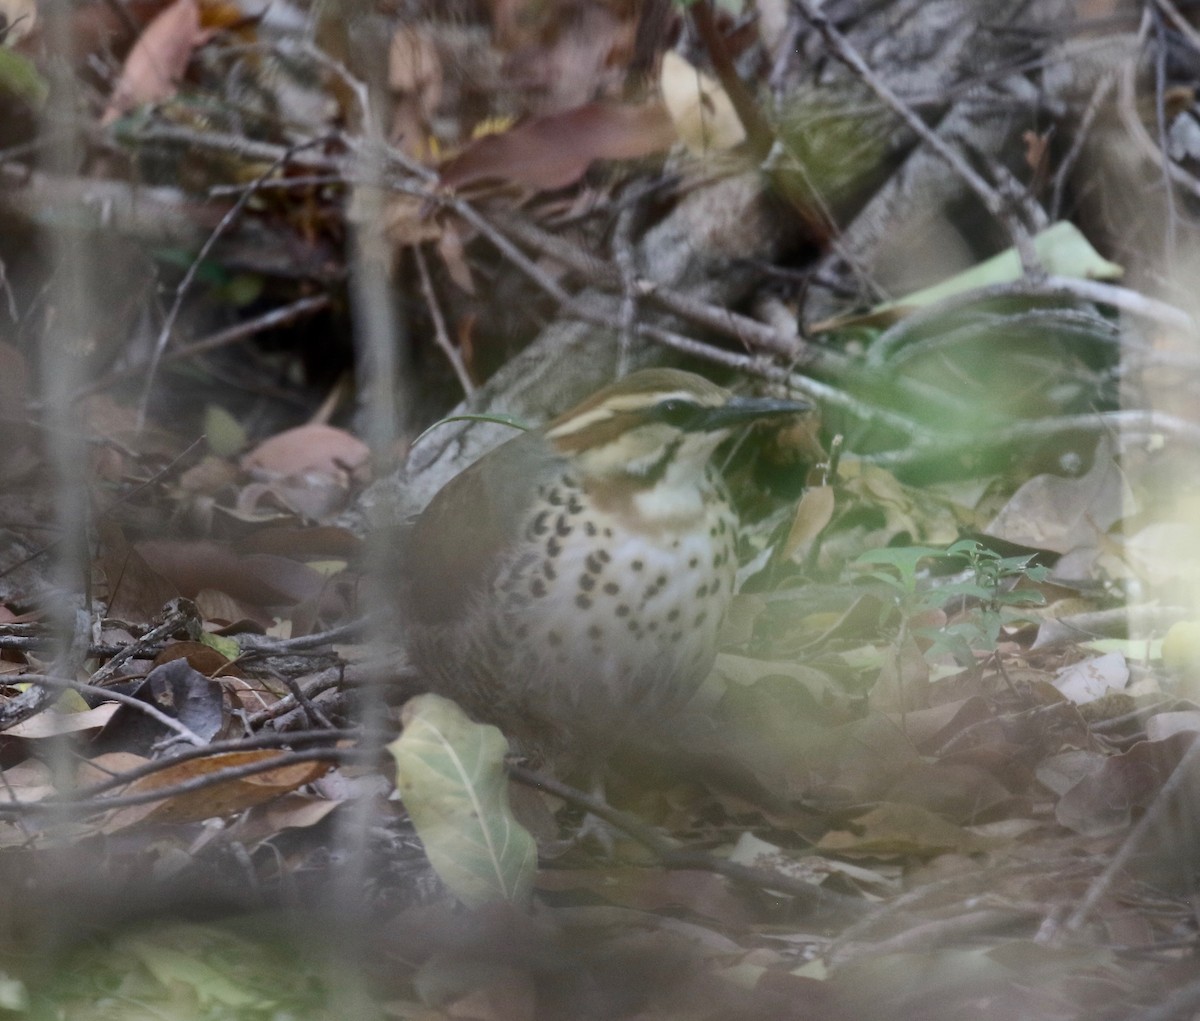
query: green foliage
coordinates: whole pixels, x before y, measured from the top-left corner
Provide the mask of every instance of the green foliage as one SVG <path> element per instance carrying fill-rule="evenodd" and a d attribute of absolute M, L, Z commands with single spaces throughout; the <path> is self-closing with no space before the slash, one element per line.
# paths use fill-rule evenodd
<path fill-rule="evenodd" d="M 963 664 L 973 663 L 975 648 L 994 648 L 1004 625 L 1029 619 L 1026 608 L 1045 604 L 1041 592 L 1013 587 L 1022 577 L 1037 583 L 1045 579 L 1049 569 L 1032 563 L 1033 554 L 1004 557 L 974 540 L 961 540 L 944 549 L 923 546 L 888 548 L 869 551 L 858 558 L 855 564 L 866 569 L 866 575 L 892 588 L 903 621 L 906 625 L 932 610 L 949 610 L 957 604 L 963 611 L 955 622 L 943 628 L 913 627 L 911 633 L 932 643 L 925 654 L 929 659 L 944 651 Z M 922 587 L 919 568 L 924 561 L 954 563 L 966 560 L 966 578 L 934 587 Z"/>

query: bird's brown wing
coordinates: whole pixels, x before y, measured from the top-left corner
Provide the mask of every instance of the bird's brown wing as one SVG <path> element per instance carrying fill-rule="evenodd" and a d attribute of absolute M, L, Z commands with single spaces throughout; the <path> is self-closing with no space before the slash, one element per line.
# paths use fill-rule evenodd
<path fill-rule="evenodd" d="M 553 474 L 560 460 L 539 433 L 527 433 L 509 440 L 460 473 L 438 492 L 404 538 L 402 562 L 407 581 L 409 612 L 421 623 L 450 622 L 463 612 L 472 595 L 489 587 L 503 552 L 519 539 L 520 526 L 534 498 L 539 481 Z"/>

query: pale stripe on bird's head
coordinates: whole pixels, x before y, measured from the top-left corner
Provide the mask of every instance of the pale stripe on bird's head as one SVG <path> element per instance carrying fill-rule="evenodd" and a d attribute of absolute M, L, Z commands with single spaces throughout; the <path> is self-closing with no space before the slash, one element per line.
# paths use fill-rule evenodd
<path fill-rule="evenodd" d="M 653 483 L 662 477 L 668 463 L 676 459 L 692 464 L 699 478 L 709 457 L 721 440 L 738 426 L 758 418 L 804 411 L 808 406 L 799 402 L 737 397 L 703 377 L 671 368 L 640 371 L 602 390 L 548 425 L 544 435 L 560 453 L 574 459 L 586 477 L 626 476 Z"/>

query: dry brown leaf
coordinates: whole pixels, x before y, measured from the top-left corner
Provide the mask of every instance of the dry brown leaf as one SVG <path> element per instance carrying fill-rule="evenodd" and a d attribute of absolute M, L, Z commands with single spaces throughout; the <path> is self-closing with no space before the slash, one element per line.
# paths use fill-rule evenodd
<path fill-rule="evenodd" d="M 675 140 L 675 130 L 664 108 L 658 103 L 631 105 L 590 103 L 567 111 L 525 121 L 507 131 L 480 138 L 441 169 L 440 182 L 445 187 L 456 190 L 485 182 L 505 182 L 541 191 L 557 190 L 577 182 L 595 160 L 635 159 L 666 150 Z"/>
<path fill-rule="evenodd" d="M 107 702 L 93 709 L 80 712 L 64 713 L 48 710 L 42 712 L 5 730 L 5 736 L 32 740 L 58 737 L 68 734 L 101 729 L 118 709 L 118 704 L 114 702 Z"/>
<path fill-rule="evenodd" d="M 102 126 L 110 124 L 123 114 L 141 105 L 165 100 L 174 95 L 196 48 L 208 39 L 209 32 L 201 28 L 200 10 L 196 0 L 177 0 L 151 21 L 130 52 L 100 122 Z"/>
<path fill-rule="evenodd" d="M 370 452 L 366 444 L 345 430 L 322 424 L 311 424 L 284 431 L 264 441 L 242 458 L 242 468 L 258 477 L 268 479 L 294 476 L 313 471 L 331 475 L 344 475 L 364 465 L 369 458 Z"/>
<path fill-rule="evenodd" d="M 216 589 L 251 604 L 262 605 L 292 604 L 318 595 L 326 582 L 320 574 L 305 565 L 286 558 L 262 554 L 241 555 L 226 545 L 211 541 L 146 540 L 135 545 L 135 549 L 156 574 L 173 582 L 178 592 L 190 598 L 204 589 Z"/>
<path fill-rule="evenodd" d="M 828 485 L 815 487 L 806 491 L 798 504 L 791 528 L 782 550 L 783 557 L 790 558 L 801 549 L 808 546 L 824 529 L 832 518 L 835 506 L 834 489 Z"/>
<path fill-rule="evenodd" d="M 394 91 L 417 94 L 421 101 L 422 113 L 426 116 L 432 113 L 440 101 L 443 82 L 442 62 L 436 46 L 426 28 L 422 26 L 404 26 L 393 35 L 388 55 L 388 87 Z"/>
<path fill-rule="evenodd" d="M 272 800 L 322 776 L 332 765 L 324 762 L 299 762 L 238 779 L 233 779 L 162 801 L 118 810 L 104 823 L 103 830 L 111 833 L 143 821 L 159 823 L 181 823 L 228 815 Z M 221 771 L 286 757 L 287 753 L 264 749 L 218 754 L 177 764 L 135 781 L 119 793 L 129 795 L 158 790 Z"/>
<path fill-rule="evenodd" d="M 195 671 L 210 677 L 223 676 L 223 672 L 229 665 L 229 659 L 211 646 L 197 641 L 180 641 L 167 644 L 153 660 L 154 667 L 178 659 L 184 658 Z M 232 672 L 237 673 L 237 667 L 231 667 Z"/>

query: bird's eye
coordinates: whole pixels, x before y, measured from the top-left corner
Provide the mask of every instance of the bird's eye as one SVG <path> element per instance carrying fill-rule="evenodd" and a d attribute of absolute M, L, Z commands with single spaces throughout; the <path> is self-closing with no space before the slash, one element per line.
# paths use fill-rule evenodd
<path fill-rule="evenodd" d="M 685 428 L 695 419 L 699 410 L 698 406 L 689 401 L 678 399 L 669 399 L 656 404 L 654 411 L 654 418 L 669 425 Z"/>

